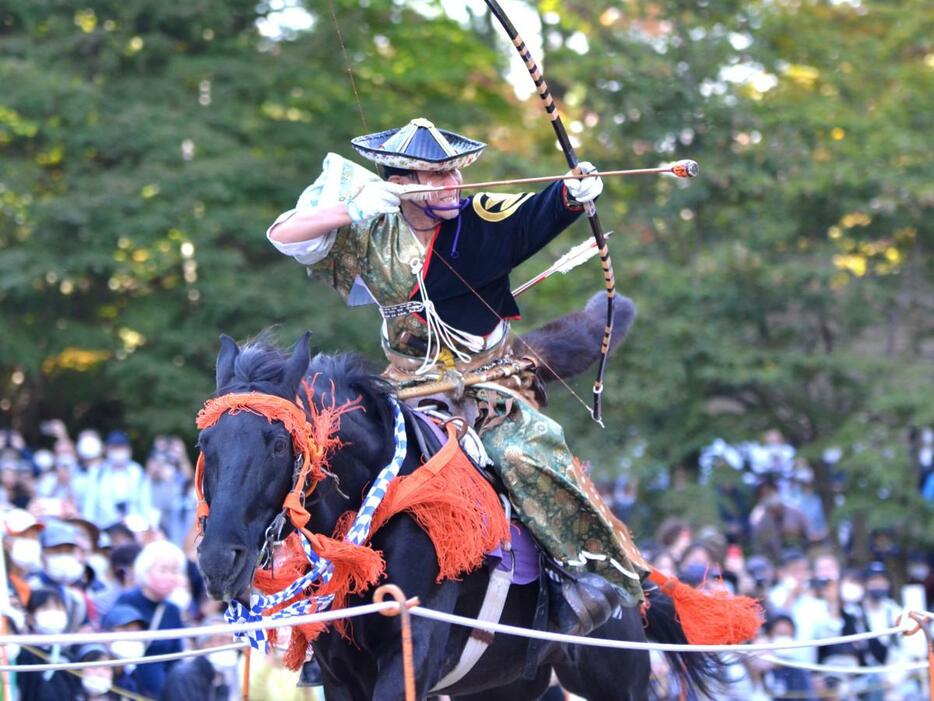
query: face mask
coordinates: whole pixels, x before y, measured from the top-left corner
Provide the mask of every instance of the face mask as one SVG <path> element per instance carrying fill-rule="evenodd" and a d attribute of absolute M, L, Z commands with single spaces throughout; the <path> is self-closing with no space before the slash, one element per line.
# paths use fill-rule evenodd
<path fill-rule="evenodd" d="M 223 650 L 212 652 L 207 655 L 207 659 L 215 669 L 222 670 L 235 668 L 239 660 L 238 651 L 230 649 L 231 650 Z"/>
<path fill-rule="evenodd" d="M 108 451 L 107 456 L 109 462 L 118 466 L 124 466 L 130 462 L 130 451 L 123 449 L 116 449 Z"/>
<path fill-rule="evenodd" d="M 871 588 L 866 591 L 868 597 L 875 601 L 880 601 L 885 598 L 889 595 L 889 588 Z"/>
<path fill-rule="evenodd" d="M 10 554 L 11 560 L 20 568 L 28 572 L 39 569 L 41 565 L 41 544 L 36 540 L 28 538 L 15 538 L 12 542 Z"/>
<path fill-rule="evenodd" d="M 51 451 L 43 450 L 39 450 L 33 456 L 33 461 L 38 469 L 44 472 L 54 466 L 54 456 Z"/>
<path fill-rule="evenodd" d="M 91 436 L 83 436 L 78 441 L 76 445 L 76 450 L 79 456 L 83 459 L 88 460 L 96 458 L 100 456 L 102 452 L 102 443 L 98 438 Z"/>
<path fill-rule="evenodd" d="M 82 676 L 82 686 L 91 697 L 106 694 L 112 687 L 112 679 L 108 676 Z"/>
<path fill-rule="evenodd" d="M 847 603 L 856 603 L 862 600 L 864 594 L 864 590 L 863 586 L 855 582 L 849 581 L 845 581 L 841 584 L 840 591 L 840 595 L 842 600 Z"/>
<path fill-rule="evenodd" d="M 192 601 L 191 593 L 186 588 L 178 587 L 171 592 L 166 600 L 175 605 L 183 612 L 187 611 L 191 605 Z"/>
<path fill-rule="evenodd" d="M 35 629 L 37 633 L 44 634 L 60 634 L 66 629 L 68 621 L 66 611 L 59 609 L 44 609 L 34 613 Z"/>
<path fill-rule="evenodd" d="M 111 652 L 117 657 L 121 659 L 135 659 L 143 657 L 145 653 L 146 647 L 145 643 L 142 641 L 119 640 L 110 643 Z"/>
<path fill-rule="evenodd" d="M 46 556 L 46 571 L 49 577 L 60 584 L 71 584 L 77 581 L 81 577 L 84 572 L 84 566 L 74 555 L 66 554 L 55 554 Z"/>

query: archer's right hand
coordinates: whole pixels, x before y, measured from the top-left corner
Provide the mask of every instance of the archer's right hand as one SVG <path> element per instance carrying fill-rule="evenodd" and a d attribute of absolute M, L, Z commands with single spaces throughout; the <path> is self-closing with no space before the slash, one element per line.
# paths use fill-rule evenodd
<path fill-rule="evenodd" d="M 381 180 L 366 183 L 359 192 L 347 205 L 348 213 L 353 223 L 360 223 L 374 218 L 383 214 L 398 213 L 400 205 L 400 196 L 404 190 L 403 186 L 396 183 Z"/>

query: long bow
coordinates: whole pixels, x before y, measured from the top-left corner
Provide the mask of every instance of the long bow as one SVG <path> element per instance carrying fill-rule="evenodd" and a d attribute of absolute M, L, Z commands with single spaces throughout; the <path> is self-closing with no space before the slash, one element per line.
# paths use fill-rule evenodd
<path fill-rule="evenodd" d="M 578 159 L 559 114 L 558 108 L 545 81 L 543 74 L 512 22 L 496 0 L 484 0 L 487 6 L 508 35 L 525 64 L 537 90 L 569 167 L 573 169 L 578 166 Z M 613 327 L 615 288 L 615 280 L 612 264 L 603 229 L 593 202 L 585 203 L 585 209 L 603 269 L 607 301 L 607 314 L 597 373 L 593 386 L 593 401 L 591 413 L 594 420 L 602 425 L 602 403 L 601 399 L 604 387 L 604 379 Z"/>

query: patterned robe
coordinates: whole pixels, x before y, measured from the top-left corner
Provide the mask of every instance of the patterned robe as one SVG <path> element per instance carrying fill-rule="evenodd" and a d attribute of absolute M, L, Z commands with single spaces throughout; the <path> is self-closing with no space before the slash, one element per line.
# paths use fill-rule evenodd
<path fill-rule="evenodd" d="M 502 331 L 505 319 L 518 318 L 519 310 L 510 292 L 509 272 L 556 237 L 579 216 L 582 208 L 568 202 L 566 190 L 559 181 L 537 194 L 506 195 L 485 193 L 470 198 L 458 218 L 440 223 L 424 251 L 401 215 L 384 215 L 360 224 L 352 224 L 310 242 L 274 245 L 308 266 L 309 274 L 325 280 L 351 305 L 373 301 L 382 307 L 398 307 L 419 298 L 417 271 L 421 272 L 428 297 L 445 323 L 493 345 L 512 342 Z M 506 388 L 486 387 L 468 394 L 470 416 L 485 415 L 478 427 L 484 446 L 495 464 L 517 510 L 517 515 L 551 556 L 570 569 L 585 568 L 605 576 L 621 590 L 627 603 L 635 606 L 643 600 L 640 579 L 642 561 L 625 526 L 611 515 L 567 447 L 562 427 L 539 411 L 534 399 Z M 281 215 L 276 224 L 302 208 L 330 205 L 351 199 L 374 174 L 334 154 L 328 154 L 322 176 L 300 196 L 296 209 Z M 387 353 L 418 357 L 428 334 L 421 314 L 409 314 L 385 320 L 382 339 Z"/>

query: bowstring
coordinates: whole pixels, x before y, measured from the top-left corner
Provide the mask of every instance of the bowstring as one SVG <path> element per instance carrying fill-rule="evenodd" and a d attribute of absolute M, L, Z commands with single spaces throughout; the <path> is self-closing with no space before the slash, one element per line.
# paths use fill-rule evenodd
<path fill-rule="evenodd" d="M 520 342 L 533 358 L 537 364 L 547 369 L 564 388 L 584 407 L 588 414 L 592 413 L 590 407 L 580 396 L 540 355 L 531 345 L 517 334 L 513 334 L 514 338 Z M 467 282 L 458 272 L 438 251 L 434 250 L 431 257 L 439 259 L 484 306 L 502 322 L 506 320 L 484 299 L 480 293 Z"/>
<path fill-rule="evenodd" d="M 328 7 L 331 18 L 341 49 L 342 58 L 351 86 L 358 112 L 365 131 L 370 132 L 365 116 L 364 111 L 356 83 L 353 69 L 351 65 L 334 6 L 333 0 L 327 0 Z M 529 343 L 516 334 L 513 334 L 514 338 L 520 342 L 532 357 L 536 363 L 548 370 L 552 375 L 574 398 L 592 416 L 592 411 L 590 407 L 570 385 L 566 380 L 551 367 Z M 438 258 L 483 305 L 502 322 L 504 320 L 500 315 L 482 296 L 479 292 L 468 283 L 438 251 L 433 251 L 433 257 Z"/>
<path fill-rule="evenodd" d="M 333 0 L 327 0 L 329 11 L 336 34 L 340 45 L 342 57 L 346 71 L 348 75 L 360 119 L 364 128 L 365 133 L 370 132 L 365 116 L 361 100 L 357 88 L 354 74 L 345 43 L 341 32 L 340 27 L 334 7 Z"/>

